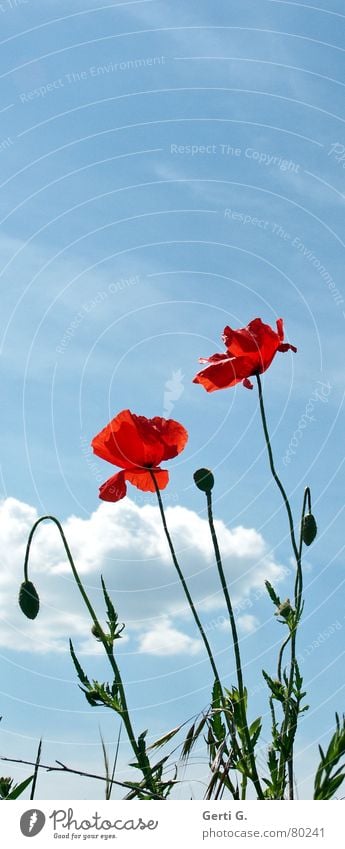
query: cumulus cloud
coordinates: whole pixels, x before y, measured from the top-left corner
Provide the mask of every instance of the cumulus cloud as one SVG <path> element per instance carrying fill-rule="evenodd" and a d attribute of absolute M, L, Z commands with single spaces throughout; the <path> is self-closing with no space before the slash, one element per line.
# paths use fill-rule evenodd
<path fill-rule="evenodd" d="M 245 634 L 249 634 L 254 632 L 258 628 L 260 623 L 257 617 L 250 614 L 244 614 L 238 618 L 238 623 L 240 631 Z"/>
<path fill-rule="evenodd" d="M 126 623 L 124 649 L 136 652 L 163 655 L 181 654 L 194 655 L 199 651 L 199 640 L 182 590 L 172 563 L 157 507 L 149 505 L 139 506 L 127 498 L 118 504 L 101 503 L 88 519 L 70 515 L 63 525 L 75 562 L 100 619 L 104 622 L 104 605 L 100 582 L 102 573 L 121 620 Z M 0 624 L 0 645 L 15 650 L 41 652 L 66 651 L 68 636 L 72 639 L 79 651 L 90 654 L 99 650 L 98 644 L 90 635 L 90 623 L 74 581 L 57 528 L 51 523 L 40 524 L 34 539 L 30 559 L 30 576 L 38 590 L 41 602 L 40 614 L 34 622 L 29 622 L 22 616 L 17 603 L 18 589 L 22 580 L 24 555 L 28 534 L 38 515 L 33 507 L 13 498 L 7 498 L 0 503 L 0 538 L 1 554 L 0 597 L 2 613 Z M 208 523 L 195 512 L 184 507 L 176 506 L 167 508 L 167 520 L 181 566 L 206 627 L 208 614 L 224 610 L 224 602 L 216 570 Z M 235 605 L 263 585 L 266 577 L 274 583 L 282 579 L 286 570 L 276 562 L 261 534 L 254 529 L 240 526 L 230 529 L 220 519 L 215 522 L 224 561 L 224 566 Z M 254 617 L 242 616 L 241 628 L 247 632 L 255 627 Z"/>
<path fill-rule="evenodd" d="M 170 656 L 182 654 L 195 655 L 203 648 L 201 640 L 194 639 L 173 627 L 170 621 L 167 620 L 162 622 L 158 622 L 151 630 L 142 635 L 139 639 L 139 652 L 159 656 Z"/>

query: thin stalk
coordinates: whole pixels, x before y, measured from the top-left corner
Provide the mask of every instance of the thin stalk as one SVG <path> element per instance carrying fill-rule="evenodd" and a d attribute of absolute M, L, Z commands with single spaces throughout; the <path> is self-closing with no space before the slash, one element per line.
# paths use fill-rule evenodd
<path fill-rule="evenodd" d="M 301 546 L 297 546 L 292 512 L 287 494 L 283 485 L 276 471 L 267 423 L 263 398 L 261 378 L 259 374 L 256 374 L 257 379 L 260 409 L 264 433 L 268 454 L 270 467 L 272 475 L 281 493 L 287 513 L 290 531 L 291 542 L 297 566 L 295 588 L 296 621 L 295 625 L 290 635 L 291 639 L 291 652 L 290 671 L 284 713 L 284 718 L 282 730 L 283 739 L 286 738 L 290 723 L 290 712 L 289 708 L 293 687 L 295 671 L 296 651 L 296 631 L 301 605 L 301 598 L 303 583 L 301 560 Z M 289 783 L 289 798 L 294 799 L 293 776 L 293 742 L 288 761 Z M 281 751 L 279 767 L 279 773 L 283 787 L 285 772 L 285 761 L 283 753 Z M 285 641 L 280 654 L 279 661 L 280 665 L 278 670 L 281 672 L 282 653 L 288 641 Z"/>
<path fill-rule="evenodd" d="M 300 535 L 298 552 L 299 562 L 301 562 L 303 543 L 303 538 L 302 534 L 303 522 L 305 516 L 307 504 L 308 503 L 309 514 L 311 511 L 311 496 L 310 489 L 308 486 L 305 490 L 303 500 L 301 518 Z M 294 592 L 296 612 L 300 615 L 303 589 L 303 574 L 302 569 L 296 571 L 295 588 Z M 283 653 L 291 638 L 291 634 L 290 633 L 283 643 L 280 650 L 278 662 L 278 677 L 281 682 L 282 676 L 282 667 Z"/>
<path fill-rule="evenodd" d="M 280 682 L 282 681 L 282 664 L 284 651 L 286 647 L 289 643 L 291 639 L 291 633 L 289 633 L 288 637 L 285 639 L 280 649 L 279 655 L 278 658 L 278 665 L 277 676 Z"/>
<path fill-rule="evenodd" d="M 173 563 L 175 567 L 196 624 L 198 628 L 207 653 L 215 680 L 218 686 L 226 723 L 231 737 L 233 731 L 231 725 L 231 721 L 229 718 L 222 686 L 219 674 L 213 655 L 211 647 L 197 612 L 191 595 L 177 558 L 166 520 L 163 502 L 155 475 L 152 471 L 150 473 L 153 481 L 157 498 L 164 531 L 167 540 Z"/>
<path fill-rule="evenodd" d="M 130 743 L 136 758 L 140 759 L 140 754 L 131 722 L 127 704 L 125 692 L 120 672 L 113 653 L 113 646 L 109 644 L 104 634 L 96 614 L 85 590 L 77 570 L 61 524 L 57 518 L 51 515 L 47 515 L 40 518 L 36 521 L 31 530 L 28 540 L 24 565 L 24 575 L 25 581 L 28 581 L 28 566 L 31 546 L 34 534 L 37 528 L 41 522 L 48 520 L 52 521 L 58 528 L 73 575 L 81 595 L 93 622 L 99 634 L 99 638 L 102 643 L 113 671 L 116 682 L 119 688 L 123 710 L 121 713 L 128 737 Z"/>
<path fill-rule="evenodd" d="M 195 607 L 192 597 L 190 593 L 185 579 L 177 559 L 174 547 L 167 525 L 163 503 L 159 488 L 156 479 L 155 475 L 151 470 L 150 474 L 154 484 L 156 493 L 163 526 L 174 565 L 181 583 L 188 602 L 195 621 L 205 646 L 208 657 L 210 662 L 214 677 L 222 693 L 220 678 L 210 645 L 202 624 Z"/>
<path fill-rule="evenodd" d="M 36 789 L 37 780 L 39 767 L 40 765 L 41 752 L 42 748 L 42 737 L 39 742 L 37 754 L 33 779 L 30 796 L 30 801 L 34 800 Z"/>
<path fill-rule="evenodd" d="M 237 678 L 243 722 L 243 727 L 246 743 L 247 751 L 250 760 L 252 773 L 252 779 L 259 799 L 263 799 L 264 797 L 256 767 L 255 756 L 252 748 L 247 720 L 246 709 L 246 701 L 238 636 L 235 618 L 225 576 L 216 532 L 214 524 L 212 504 L 212 495 L 210 490 L 206 492 L 207 497 L 208 517 L 219 576 L 228 611 L 232 634 L 236 665 Z"/>
<path fill-rule="evenodd" d="M 311 495 L 310 488 L 306 487 L 304 494 L 302 508 L 300 531 L 299 548 L 299 560 L 301 561 L 303 545 L 303 537 L 302 532 L 303 526 L 307 505 L 308 504 L 309 513 L 311 513 Z M 301 569 L 296 575 L 295 592 L 296 609 L 300 612 L 302 598 L 303 586 L 303 574 Z"/>
<path fill-rule="evenodd" d="M 263 399 L 262 386 L 260 375 L 256 375 L 258 386 L 260 409 L 263 427 L 272 475 L 277 484 L 283 498 L 288 517 L 292 547 L 293 549 L 297 564 L 299 563 L 300 559 L 295 536 L 293 517 L 288 497 L 281 481 L 277 473 L 275 468 L 273 455 L 267 423 Z"/>

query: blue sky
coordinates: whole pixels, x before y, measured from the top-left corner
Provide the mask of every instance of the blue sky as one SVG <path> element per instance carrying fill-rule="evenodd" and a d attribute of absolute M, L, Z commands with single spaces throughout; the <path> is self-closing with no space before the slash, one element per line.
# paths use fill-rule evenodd
<path fill-rule="evenodd" d="M 91 456 L 89 442 L 113 415 L 126 407 L 145 415 L 172 415 L 190 430 L 187 450 L 171 464 L 170 486 L 164 495 L 175 540 L 228 683 L 233 680 L 233 662 L 204 521 L 204 501 L 191 482 L 194 470 L 203 464 L 216 470 L 215 509 L 243 637 L 244 663 L 255 710 L 266 711 L 265 690 L 256 691 L 263 667 L 273 670 L 280 633 L 267 598 L 259 592 L 266 574 L 281 580 L 281 594 L 292 594 L 291 552 L 280 495 L 270 481 L 256 394 L 240 387 L 210 396 L 192 382 L 200 357 L 222 350 L 221 334 L 225 325 L 243 327 L 256 315 L 272 325 L 283 316 L 287 340 L 299 347 L 297 354 L 278 355 L 263 381 L 274 452 L 297 518 L 305 485 L 311 485 L 320 534 L 306 557 L 306 605 L 299 646 L 312 710 L 300 729 L 297 766 L 301 798 L 309 796 L 318 740 L 330 736 L 335 711 L 343 706 L 342 657 L 344 651 L 343 460 L 343 350 L 345 310 L 343 207 L 345 132 L 342 110 L 345 18 L 340 1 L 332 0 L 332 9 L 278 0 L 209 3 L 150 0 L 124 3 L 18 2 L 17 8 L 0 2 L 1 344 L 2 403 L 1 430 L 2 563 L 1 590 L 3 617 L 0 632 L 2 662 L 1 749 L 7 756 L 32 758 L 38 737 L 43 734 L 46 763 L 56 758 L 101 769 L 98 725 L 110 745 L 115 738 L 113 719 L 87 706 L 76 686 L 66 644 L 71 633 L 84 656 L 84 666 L 106 675 L 101 655 L 95 656 L 86 621 L 52 529 L 41 530 L 31 570 L 42 595 L 42 618 L 28 627 L 17 614 L 16 598 L 26 537 L 33 519 L 46 511 L 64 520 L 77 560 L 100 610 L 99 575 L 103 570 L 128 632 L 119 652 L 139 733 L 148 726 L 153 737 L 199 711 L 207 702 L 211 679 L 198 639 L 187 613 L 160 535 L 154 499 L 130 488 L 128 502 L 101 510 L 97 486 L 111 474 L 110 466 Z M 40 785 L 41 798 L 97 797 L 99 786 L 60 782 L 52 776 Z M 298 427 L 307 408 L 313 411 L 305 429 Z"/>

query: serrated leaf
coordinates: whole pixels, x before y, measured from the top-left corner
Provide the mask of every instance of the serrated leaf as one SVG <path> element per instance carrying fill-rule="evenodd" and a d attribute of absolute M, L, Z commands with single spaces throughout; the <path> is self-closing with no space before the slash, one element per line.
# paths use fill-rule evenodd
<path fill-rule="evenodd" d="M 87 676 L 84 672 L 78 660 L 74 651 L 73 645 L 71 640 L 69 640 L 70 653 L 79 679 L 84 686 L 90 687 L 90 682 Z"/>
<path fill-rule="evenodd" d="M 213 687 L 212 694 L 212 703 L 213 707 L 218 707 L 219 709 L 222 705 L 222 694 L 221 687 L 219 681 L 215 680 Z"/>
<path fill-rule="evenodd" d="M 262 671 L 263 676 L 268 686 L 271 691 L 274 698 L 281 702 L 284 702 L 285 698 L 283 684 L 278 680 L 272 679 L 264 669 Z"/>
<path fill-rule="evenodd" d="M 101 581 L 104 598 L 106 606 L 108 619 L 107 623 L 110 631 L 111 637 L 114 639 L 119 639 L 121 634 L 124 629 L 125 625 L 118 627 L 118 616 L 108 592 L 106 588 L 104 580 L 101 575 Z"/>

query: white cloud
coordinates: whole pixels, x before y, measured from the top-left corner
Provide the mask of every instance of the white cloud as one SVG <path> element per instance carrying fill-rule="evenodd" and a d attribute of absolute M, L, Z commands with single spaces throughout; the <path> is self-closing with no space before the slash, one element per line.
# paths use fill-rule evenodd
<path fill-rule="evenodd" d="M 192 638 L 172 626 L 171 622 L 167 619 L 166 621 L 157 623 L 152 629 L 139 638 L 139 652 L 159 656 L 171 656 L 181 654 L 187 654 L 192 656 L 198 654 L 202 647 L 201 641 Z"/>
<path fill-rule="evenodd" d="M 64 529 L 77 567 L 100 619 L 104 622 L 104 603 L 99 579 L 102 573 L 121 620 L 126 623 L 126 636 L 130 650 L 158 654 L 195 654 L 198 649 L 198 635 L 171 559 L 157 506 L 139 506 L 127 498 L 118 504 L 101 503 L 87 520 L 71 515 L 64 523 Z M 68 651 L 67 637 L 71 637 L 76 646 L 85 653 L 96 653 L 98 643 L 92 641 L 89 620 L 71 572 L 58 531 L 53 523 L 41 524 L 35 535 L 31 551 L 29 577 L 36 585 L 41 601 L 40 614 L 34 622 L 28 622 L 20 612 L 17 602 L 18 590 L 23 577 L 23 565 L 28 534 L 37 516 L 34 508 L 13 498 L 0 502 L 0 542 L 2 570 L 0 576 L 0 592 L 4 614 L 0 623 L 0 645 L 14 650 L 43 652 Z M 200 614 L 207 626 L 207 612 L 225 610 L 207 521 L 187 508 L 176 506 L 167 508 L 167 520 L 180 564 Z M 262 536 L 253 528 L 237 527 L 229 530 L 222 521 L 216 520 L 215 524 L 234 604 L 238 603 L 264 584 L 265 577 L 275 583 L 283 578 L 284 570 L 275 561 Z M 255 617 L 241 616 L 247 623 Z"/>
<path fill-rule="evenodd" d="M 259 626 L 259 622 L 258 618 L 250 614 L 246 614 L 238 617 L 238 623 L 240 631 L 245 634 L 249 634 L 254 632 Z"/>

